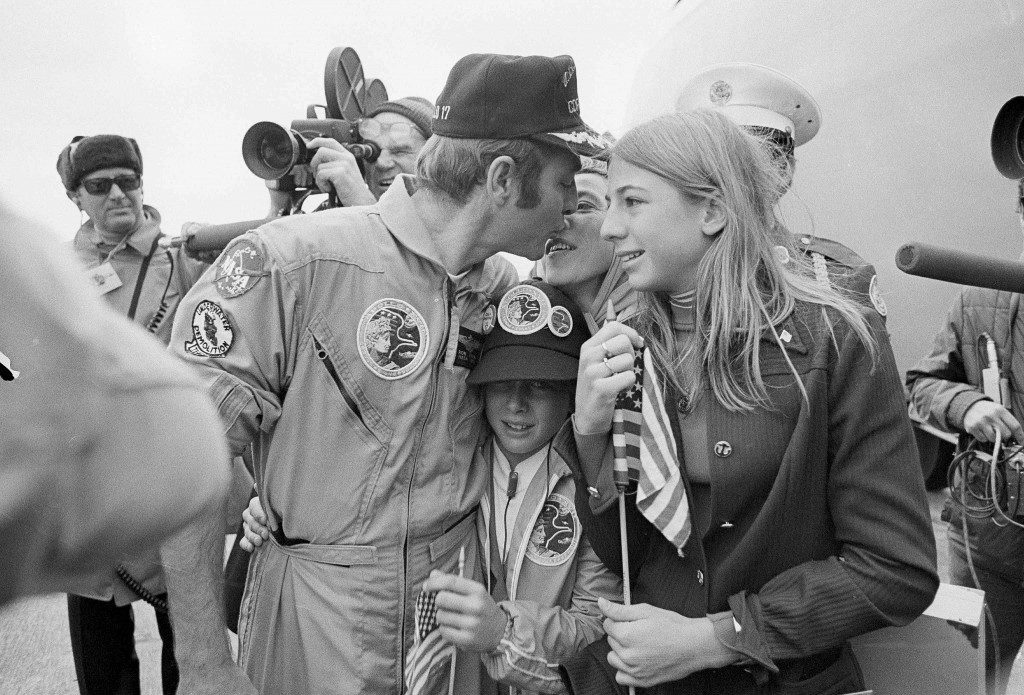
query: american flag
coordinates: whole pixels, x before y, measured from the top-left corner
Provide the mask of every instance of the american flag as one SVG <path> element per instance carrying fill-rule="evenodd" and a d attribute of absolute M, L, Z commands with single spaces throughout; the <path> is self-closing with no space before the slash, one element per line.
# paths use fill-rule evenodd
<path fill-rule="evenodd" d="M 441 635 L 436 618 L 437 608 L 435 602 L 437 592 L 421 592 L 416 600 L 414 645 L 407 655 L 405 673 L 405 687 L 407 695 L 427 695 L 437 693 L 448 693 L 450 674 L 454 662 L 455 647 L 445 642 Z"/>
<path fill-rule="evenodd" d="M 636 504 L 641 513 L 656 526 L 680 552 L 689 538 L 692 526 L 686 492 L 680 473 L 676 447 L 657 374 L 648 350 L 641 349 L 636 352 L 634 372 L 637 376 L 635 384 L 621 393 L 617 400 L 612 429 L 612 441 L 616 462 L 626 460 L 629 470 L 629 480 L 637 482 Z"/>

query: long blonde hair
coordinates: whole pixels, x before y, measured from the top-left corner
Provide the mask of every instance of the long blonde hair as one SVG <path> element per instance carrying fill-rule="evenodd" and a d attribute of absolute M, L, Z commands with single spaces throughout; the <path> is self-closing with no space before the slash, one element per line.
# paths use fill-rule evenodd
<path fill-rule="evenodd" d="M 699 391 L 706 382 L 721 405 L 732 411 L 748 412 L 771 405 L 759 365 L 761 335 L 768 330 L 781 348 L 783 344 L 775 327 L 792 314 L 798 301 L 817 304 L 845 320 L 875 358 L 877 347 L 859 307 L 844 291 L 816 279 L 811 263 L 794 248 L 789 232 L 776 220 L 775 207 L 787 184 L 763 144 L 716 111 L 698 110 L 663 116 L 633 128 L 616 143 L 611 155 L 663 178 L 692 201 L 711 200 L 723 209 L 727 223 L 698 265 L 695 281 L 696 340 L 685 346 L 676 346 L 666 295 L 640 291 L 637 327 L 645 336 L 655 361 L 680 392 Z M 801 391 L 807 397 L 794 366 L 789 362 Z M 788 251 L 788 261 L 780 258 L 780 246 Z"/>

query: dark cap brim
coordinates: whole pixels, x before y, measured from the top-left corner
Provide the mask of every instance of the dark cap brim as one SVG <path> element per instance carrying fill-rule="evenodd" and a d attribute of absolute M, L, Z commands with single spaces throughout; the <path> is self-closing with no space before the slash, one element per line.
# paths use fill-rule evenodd
<path fill-rule="evenodd" d="M 578 358 L 546 348 L 515 344 L 497 347 L 485 352 L 480 361 L 467 378 L 468 384 L 480 384 L 503 381 L 528 380 L 572 381 L 576 379 L 579 365 Z"/>
<path fill-rule="evenodd" d="M 605 138 L 585 124 L 583 127 L 564 131 L 533 134 L 528 138 L 550 145 L 567 149 L 575 155 L 591 157 L 597 157 L 605 152 L 612 145 Z"/>

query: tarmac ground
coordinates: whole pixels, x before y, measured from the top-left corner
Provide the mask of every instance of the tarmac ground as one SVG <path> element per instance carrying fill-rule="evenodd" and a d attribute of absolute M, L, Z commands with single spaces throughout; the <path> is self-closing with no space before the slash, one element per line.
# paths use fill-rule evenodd
<path fill-rule="evenodd" d="M 0 611 L 0 692 L 4 695 L 77 695 L 77 681 L 70 649 L 65 594 L 28 598 L 10 605 Z M 136 619 L 136 647 L 140 662 L 142 695 L 160 695 L 159 663 L 161 642 L 158 635 L 153 608 L 140 601 L 134 604 Z M 948 556 L 945 537 L 945 523 L 938 519 L 946 492 L 933 492 L 929 494 L 933 525 L 937 539 L 939 575 L 944 581 L 948 579 Z M 1007 695 L 1024 695 L 1024 661 L 1018 656 Z"/>

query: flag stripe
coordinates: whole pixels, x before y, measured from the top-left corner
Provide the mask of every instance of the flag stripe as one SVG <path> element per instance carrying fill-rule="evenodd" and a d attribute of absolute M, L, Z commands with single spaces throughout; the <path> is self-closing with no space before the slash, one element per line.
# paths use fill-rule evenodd
<path fill-rule="evenodd" d="M 626 459 L 633 479 L 637 481 L 637 507 L 679 550 L 684 546 L 691 532 L 691 524 L 688 500 L 679 469 L 676 445 L 655 369 L 648 350 L 639 350 L 637 356 L 634 370 L 637 374 L 637 385 L 617 398 L 612 437 L 613 450 L 617 460 Z"/>

